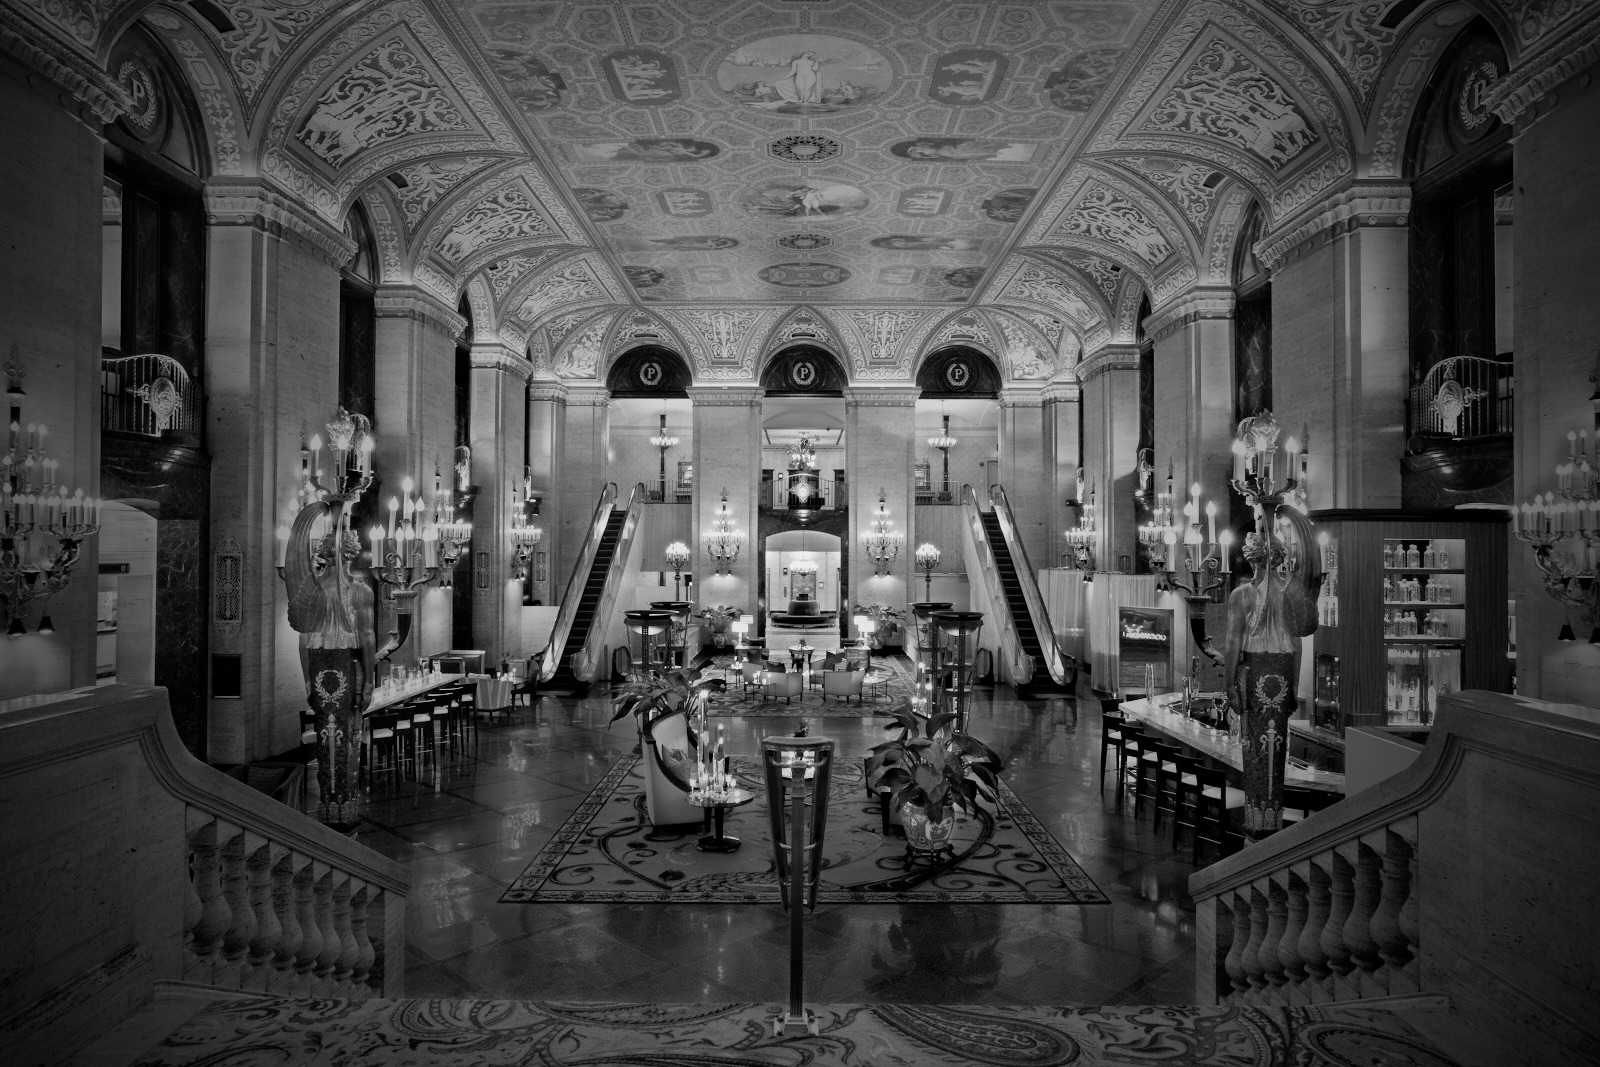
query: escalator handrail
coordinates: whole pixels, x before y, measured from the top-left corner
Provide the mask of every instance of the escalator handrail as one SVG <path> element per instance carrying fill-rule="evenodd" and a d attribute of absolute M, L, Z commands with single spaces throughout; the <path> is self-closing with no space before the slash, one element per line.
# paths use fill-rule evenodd
<path fill-rule="evenodd" d="M 536 655 L 540 662 L 539 681 L 546 682 L 552 679 L 559 667 L 564 648 L 572 627 L 583 591 L 611 511 L 618 495 L 615 482 L 608 482 L 602 490 L 588 531 L 566 587 L 551 635 L 545 647 Z"/>
<path fill-rule="evenodd" d="M 975 489 L 969 484 L 962 487 L 961 504 L 971 537 L 980 557 L 981 570 L 990 601 L 1001 643 L 1001 649 L 1009 664 L 1014 686 L 1026 685 L 1031 679 L 1034 669 L 1034 659 L 1023 648 L 999 575 L 994 553 L 982 521 L 980 504 Z"/>
<path fill-rule="evenodd" d="M 1008 545 L 1011 557 L 1036 636 L 1039 642 L 1048 672 L 1055 683 L 1065 685 L 1070 683 L 1075 672 L 1075 661 L 1070 667 L 1067 661 L 1072 658 L 1062 652 L 1034 571 L 1020 536 L 1015 518 L 1003 486 L 997 483 L 990 488 L 990 499 Z"/>
<path fill-rule="evenodd" d="M 602 591 L 595 607 L 595 612 L 583 647 L 573 652 L 573 675 L 581 681 L 593 681 L 610 626 L 609 621 L 622 587 L 624 574 L 634 538 L 640 523 L 649 494 L 645 483 L 641 481 L 635 484 L 626 509 L 625 517 L 608 566 Z"/>

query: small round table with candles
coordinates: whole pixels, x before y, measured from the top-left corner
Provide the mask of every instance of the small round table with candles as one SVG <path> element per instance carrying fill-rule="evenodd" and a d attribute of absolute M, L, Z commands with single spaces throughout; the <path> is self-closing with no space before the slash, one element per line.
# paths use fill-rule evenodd
<path fill-rule="evenodd" d="M 708 791 L 693 788 L 687 795 L 689 803 L 706 809 L 706 834 L 699 839 L 697 847 L 701 852 L 730 853 L 739 850 L 741 840 L 725 833 L 725 817 L 730 810 L 749 803 L 755 799 L 755 792 L 736 786 Z"/>

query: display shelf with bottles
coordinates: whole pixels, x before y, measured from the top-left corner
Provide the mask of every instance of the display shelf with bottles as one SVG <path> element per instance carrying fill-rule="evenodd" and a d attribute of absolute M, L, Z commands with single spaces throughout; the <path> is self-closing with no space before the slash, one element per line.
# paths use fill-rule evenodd
<path fill-rule="evenodd" d="M 1320 626 L 1314 639 L 1313 698 L 1309 717 L 1316 726 L 1342 733 L 1349 725 L 1415 730 L 1430 726 L 1439 698 L 1464 688 L 1508 691 L 1509 677 L 1505 669 L 1506 514 L 1500 510 L 1468 509 L 1436 511 L 1318 511 L 1310 515 L 1324 541 L 1323 559 L 1337 562 L 1336 578 L 1319 595 L 1319 618 L 1344 624 Z"/>

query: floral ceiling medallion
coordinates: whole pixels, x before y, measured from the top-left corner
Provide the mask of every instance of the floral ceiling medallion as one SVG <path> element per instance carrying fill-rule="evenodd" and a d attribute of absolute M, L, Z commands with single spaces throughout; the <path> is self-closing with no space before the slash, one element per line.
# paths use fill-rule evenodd
<path fill-rule="evenodd" d="M 835 158 L 842 153 L 842 145 L 838 141 L 825 136 L 813 134 L 795 134 L 772 141 L 767 146 L 769 154 L 778 159 L 796 163 L 806 163 L 819 162 Z"/>

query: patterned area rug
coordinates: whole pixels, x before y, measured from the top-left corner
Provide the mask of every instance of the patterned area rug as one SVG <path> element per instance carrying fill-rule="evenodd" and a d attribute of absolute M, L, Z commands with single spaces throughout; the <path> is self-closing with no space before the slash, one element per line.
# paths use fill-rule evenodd
<path fill-rule="evenodd" d="M 756 794 L 755 800 L 729 814 L 725 831 L 743 842 L 738 851 L 725 855 L 698 851 L 701 826 L 652 828 L 645 814 L 644 782 L 638 756 L 620 759 L 499 900 L 503 902 L 697 902 L 771 904 L 780 900 L 772 856 L 769 816 L 758 757 L 732 757 L 738 782 Z M 939 866 L 907 868 L 905 841 L 896 827 L 884 836 L 880 801 L 866 797 L 860 760 L 837 762 L 832 775 L 819 901 L 839 903 L 967 902 L 1097 904 L 1109 902 L 1093 881 L 1002 781 L 998 813 L 958 818 L 950 857 Z"/>
<path fill-rule="evenodd" d="M 1332 1007 L 1258 1008 L 1151 1006 L 1062 1008 L 973 1005 L 814 1005 L 820 1029 L 816 1036 L 774 1037 L 770 1020 L 781 1010 L 779 1005 L 618 1005 L 472 1000 L 372 1000 L 362 1003 L 251 997 L 207 1006 L 137 1060 L 136 1067 L 249 1067 L 284 1064 L 359 1064 L 365 1067 L 477 1067 L 481 1065 L 691 1067 L 719 1064 L 747 1067 L 902 1067 L 980 1063 L 997 1067 L 1063 1067 L 1111 1064 L 1180 1067 L 1296 1065 L 1300 1067 L 1455 1067 L 1452 1062 L 1394 1014 L 1369 1009 Z"/>
<path fill-rule="evenodd" d="M 829 696 L 825 701 L 819 688 L 807 687 L 803 694 L 786 702 L 782 699 L 768 700 L 757 690 L 745 695 L 742 677 L 735 667 L 731 656 L 718 656 L 709 666 L 724 670 L 727 676 L 727 692 L 711 696 L 707 712 L 714 717 L 733 716 L 796 718 L 856 717 L 888 714 L 889 710 L 910 700 L 914 687 L 914 666 L 906 656 L 884 652 L 873 655 L 871 674 L 861 702 L 845 702 Z M 870 683 L 872 677 L 880 680 L 874 697 Z"/>

